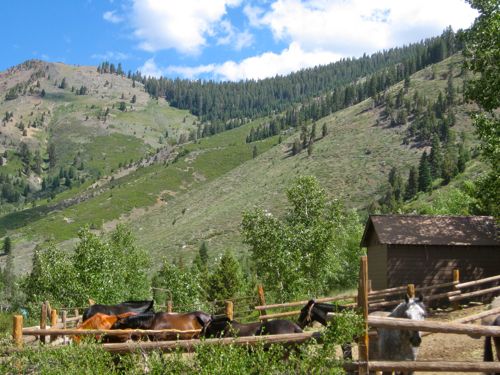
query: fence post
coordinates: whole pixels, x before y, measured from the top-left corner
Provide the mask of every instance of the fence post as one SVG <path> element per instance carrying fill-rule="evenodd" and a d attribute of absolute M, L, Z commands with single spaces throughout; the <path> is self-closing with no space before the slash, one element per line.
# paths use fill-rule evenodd
<path fill-rule="evenodd" d="M 13 338 L 15 345 L 20 349 L 23 345 L 23 337 L 22 333 L 23 325 L 23 316 L 21 315 L 14 315 L 13 318 Z"/>
<path fill-rule="evenodd" d="M 57 320 L 58 316 L 57 311 L 56 309 L 52 309 L 50 315 L 50 324 L 52 329 L 55 329 L 57 324 Z M 57 336 L 51 335 L 50 338 L 50 342 L 52 342 L 56 340 L 57 338 Z"/>
<path fill-rule="evenodd" d="M 47 315 L 47 306 L 45 302 L 43 303 L 42 304 L 41 310 L 40 325 L 40 329 L 46 329 Z M 39 338 L 40 342 L 43 344 L 45 344 L 45 335 L 40 335 Z"/>
<path fill-rule="evenodd" d="M 413 284 L 408 284 L 407 287 L 407 294 L 409 298 L 415 298 L 415 285 Z"/>
<path fill-rule="evenodd" d="M 64 310 L 62 312 L 61 322 L 62 320 L 62 325 L 63 329 L 67 329 L 67 312 L 68 311 Z M 63 343 L 66 343 L 66 336 L 63 335 L 62 337 L 63 339 Z"/>
<path fill-rule="evenodd" d="M 258 286 L 258 296 L 260 305 L 264 306 L 265 305 L 266 305 L 264 290 L 263 286 L 264 285 L 260 284 Z M 267 314 L 266 310 L 258 310 L 260 311 L 260 315 L 267 315 Z M 262 321 L 267 321 L 266 319 Z"/>
<path fill-rule="evenodd" d="M 359 353 L 359 375 L 369 375 L 369 362 L 368 364 L 369 355 L 368 316 L 368 263 L 367 256 L 362 256 L 360 264 L 360 275 L 358 291 L 358 307 L 360 308 L 363 315 L 364 324 L 363 333 L 359 339 L 358 345 Z"/>
<path fill-rule="evenodd" d="M 168 313 L 172 313 L 173 311 L 173 302 L 172 300 L 168 300 L 167 303 L 167 311 Z"/>
<path fill-rule="evenodd" d="M 225 312 L 226 316 L 230 319 L 228 320 L 232 321 L 234 317 L 233 307 L 234 308 L 233 302 L 230 300 L 226 300 L 225 303 Z"/>
<path fill-rule="evenodd" d="M 453 269 L 453 282 L 455 282 L 458 284 L 460 281 L 459 269 Z M 460 302 L 458 301 L 453 301 L 452 304 L 452 309 L 454 309 L 455 310 L 460 308 Z M 452 289 L 457 290 L 455 285 Z"/>

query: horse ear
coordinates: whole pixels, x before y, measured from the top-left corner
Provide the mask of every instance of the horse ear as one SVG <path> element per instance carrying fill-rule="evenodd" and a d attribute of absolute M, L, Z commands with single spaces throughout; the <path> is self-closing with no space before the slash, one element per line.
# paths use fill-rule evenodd
<path fill-rule="evenodd" d="M 407 293 L 405 296 L 405 302 L 408 303 L 409 303 L 410 297 Z"/>

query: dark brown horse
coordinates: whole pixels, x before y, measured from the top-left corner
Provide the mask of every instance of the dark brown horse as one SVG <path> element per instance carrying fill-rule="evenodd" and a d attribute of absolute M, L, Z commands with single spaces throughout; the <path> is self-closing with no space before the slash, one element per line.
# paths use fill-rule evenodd
<path fill-rule="evenodd" d="M 82 321 L 84 322 L 97 313 L 109 315 L 117 315 L 129 312 L 133 312 L 137 314 L 144 313 L 144 312 L 153 311 L 154 300 L 148 301 L 126 301 L 119 304 L 113 305 L 94 304 L 85 310 L 82 317 Z"/>
<path fill-rule="evenodd" d="M 237 337 L 263 335 L 270 335 L 292 333 L 300 333 L 303 331 L 299 326 L 292 322 L 287 320 L 275 320 L 263 322 L 242 323 L 232 320 L 232 321 L 226 316 L 215 318 L 205 324 L 202 331 L 202 336 L 207 337 Z"/>
<path fill-rule="evenodd" d="M 200 311 L 186 313 L 167 313 L 163 312 L 153 313 L 145 313 L 118 320 L 111 329 L 134 329 L 157 330 L 195 331 L 199 332 L 169 332 L 152 334 L 147 336 L 152 340 L 162 340 L 189 339 L 199 337 L 200 332 L 206 323 L 211 319 L 210 315 Z"/>
<path fill-rule="evenodd" d="M 336 312 L 340 312 L 352 308 L 333 304 L 321 303 L 311 300 L 301 309 L 300 315 L 298 319 L 298 325 L 303 328 L 315 321 L 318 322 L 324 326 L 328 326 L 328 313 Z M 346 343 L 341 346 L 342 348 L 344 359 L 352 359 L 352 347 L 350 343 Z"/>

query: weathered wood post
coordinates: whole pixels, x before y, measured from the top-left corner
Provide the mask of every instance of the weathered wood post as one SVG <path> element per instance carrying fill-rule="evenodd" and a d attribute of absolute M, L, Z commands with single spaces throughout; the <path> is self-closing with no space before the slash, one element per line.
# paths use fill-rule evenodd
<path fill-rule="evenodd" d="M 58 314 L 56 309 L 52 309 L 50 313 L 50 324 L 52 329 L 55 329 L 57 325 Z M 51 335 L 50 338 L 50 342 L 52 342 L 56 340 L 57 338 L 57 336 Z"/>
<path fill-rule="evenodd" d="M 13 338 L 15 345 L 20 349 L 23 345 L 23 337 L 22 333 L 23 325 L 23 316 L 21 315 L 14 315 L 13 318 Z"/>
<path fill-rule="evenodd" d="M 454 283 L 458 284 L 460 281 L 459 269 L 453 269 L 452 274 Z M 452 308 L 455 310 L 460 308 L 460 302 L 458 301 L 452 301 Z M 455 286 L 454 286 L 453 290 L 457 290 Z"/>
<path fill-rule="evenodd" d="M 173 311 L 173 302 L 172 300 L 168 300 L 167 303 L 167 311 L 168 313 L 172 313 Z"/>
<path fill-rule="evenodd" d="M 46 303 L 42 303 L 41 310 L 40 325 L 40 329 L 46 329 L 47 315 L 47 307 Z M 45 344 L 45 335 L 40 335 L 39 338 L 40 342 L 43 344 Z"/>
<path fill-rule="evenodd" d="M 407 287 L 407 294 L 409 298 L 415 298 L 415 285 L 413 284 L 408 284 Z"/>
<path fill-rule="evenodd" d="M 234 309 L 233 311 L 234 306 L 233 302 L 230 300 L 226 300 L 225 303 L 225 313 L 231 322 L 232 321 L 234 317 Z"/>
<path fill-rule="evenodd" d="M 364 326 L 363 333 L 359 339 L 358 345 L 359 355 L 359 375 L 369 375 L 369 362 L 368 364 L 369 355 L 368 316 L 368 263 L 367 256 L 362 256 L 360 264 L 360 275 L 358 291 L 358 306 L 361 310 L 364 321 Z"/>
<path fill-rule="evenodd" d="M 62 312 L 61 323 L 62 321 L 62 327 L 63 329 L 67 329 L 67 312 L 68 311 L 64 310 Z M 66 343 L 66 336 L 64 335 L 62 336 L 63 340 L 63 343 Z"/>
<path fill-rule="evenodd" d="M 264 290 L 263 286 L 264 285 L 260 284 L 258 286 L 258 296 L 260 305 L 264 306 L 265 305 L 266 305 Z M 260 311 L 260 315 L 267 315 L 267 314 L 266 310 L 258 310 Z M 262 320 L 265 321 L 267 321 L 267 319 Z"/>
<path fill-rule="evenodd" d="M 75 317 L 78 317 L 79 315 L 79 311 L 76 307 L 74 310 Z"/>

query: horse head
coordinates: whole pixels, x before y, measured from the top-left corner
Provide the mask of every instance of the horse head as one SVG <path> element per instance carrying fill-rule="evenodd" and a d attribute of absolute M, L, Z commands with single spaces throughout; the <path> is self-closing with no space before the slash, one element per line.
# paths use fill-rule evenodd
<path fill-rule="evenodd" d="M 421 294 L 416 298 L 412 298 L 406 294 L 405 298 L 405 302 L 401 311 L 401 318 L 405 318 L 415 320 L 424 320 L 427 315 L 426 309 L 423 302 L 423 297 Z M 409 341 L 413 347 L 419 347 L 422 341 L 421 336 L 419 331 L 406 331 L 409 336 Z"/>
<path fill-rule="evenodd" d="M 201 317 L 197 316 L 196 318 L 202 327 L 200 334 L 200 336 L 207 337 L 221 337 L 228 324 L 230 323 L 230 319 L 226 316 L 216 317 L 212 315 L 210 320 L 206 320 Z"/>
<path fill-rule="evenodd" d="M 299 327 L 303 328 L 312 323 L 313 320 L 312 315 L 312 311 L 316 302 L 314 299 L 312 299 L 308 301 L 308 302 L 301 310 L 300 315 L 298 319 L 298 323 Z"/>

